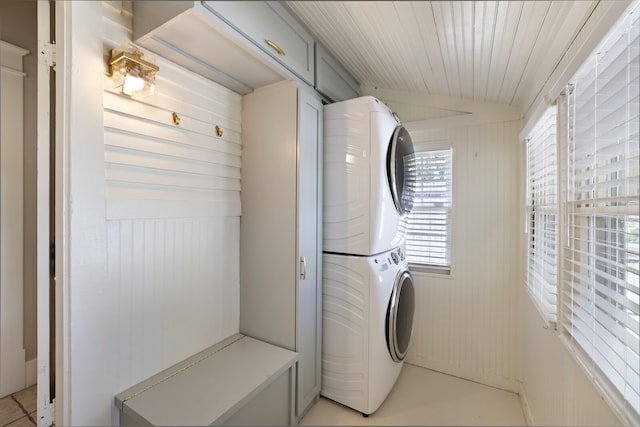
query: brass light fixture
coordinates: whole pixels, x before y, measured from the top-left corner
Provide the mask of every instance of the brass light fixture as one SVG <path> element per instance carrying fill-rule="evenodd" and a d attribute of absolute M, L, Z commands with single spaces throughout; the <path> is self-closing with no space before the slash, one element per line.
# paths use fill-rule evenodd
<path fill-rule="evenodd" d="M 134 97 L 142 97 L 155 94 L 155 75 L 159 68 L 154 62 L 155 62 L 153 57 L 126 43 L 112 50 L 110 61 L 109 61 L 111 76 L 114 82 L 114 88 L 120 87 L 124 94 Z"/>

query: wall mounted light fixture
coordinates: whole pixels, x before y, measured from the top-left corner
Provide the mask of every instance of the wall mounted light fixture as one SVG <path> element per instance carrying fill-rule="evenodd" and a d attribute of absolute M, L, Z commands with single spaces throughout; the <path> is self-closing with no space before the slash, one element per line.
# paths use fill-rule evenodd
<path fill-rule="evenodd" d="M 112 49 L 109 65 L 110 65 L 111 77 L 114 82 L 114 88 L 120 87 L 123 93 L 130 96 L 143 97 L 149 95 L 153 95 L 155 91 L 155 74 L 159 69 L 153 57 L 126 43 Z"/>

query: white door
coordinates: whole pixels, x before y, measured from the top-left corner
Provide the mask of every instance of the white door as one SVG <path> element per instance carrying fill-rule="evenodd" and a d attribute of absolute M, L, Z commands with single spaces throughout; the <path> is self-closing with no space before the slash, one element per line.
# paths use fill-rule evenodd
<path fill-rule="evenodd" d="M 29 51 L 0 40 L 0 122 L 2 123 L 0 137 L 0 368 L 0 398 L 26 387 L 25 351 L 23 344 L 23 145 L 23 80 L 25 76 L 23 72 L 23 57 Z"/>

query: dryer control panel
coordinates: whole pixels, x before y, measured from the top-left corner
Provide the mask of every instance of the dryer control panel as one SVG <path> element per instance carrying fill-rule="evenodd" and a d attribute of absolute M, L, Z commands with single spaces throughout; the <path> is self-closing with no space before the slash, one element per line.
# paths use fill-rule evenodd
<path fill-rule="evenodd" d="M 377 256 L 373 259 L 374 263 L 378 266 L 379 271 L 383 272 L 389 269 L 390 267 L 397 266 L 405 262 L 405 254 L 402 247 L 399 247 L 391 251 L 381 254 Z"/>
<path fill-rule="evenodd" d="M 392 261 L 396 265 L 405 260 L 405 255 L 402 249 L 402 247 L 398 247 L 397 250 L 391 252 L 390 256 Z"/>
<path fill-rule="evenodd" d="M 390 264 L 394 264 L 397 265 L 404 261 L 405 259 L 405 255 L 402 249 L 402 247 L 399 247 L 389 253 L 390 260 Z"/>

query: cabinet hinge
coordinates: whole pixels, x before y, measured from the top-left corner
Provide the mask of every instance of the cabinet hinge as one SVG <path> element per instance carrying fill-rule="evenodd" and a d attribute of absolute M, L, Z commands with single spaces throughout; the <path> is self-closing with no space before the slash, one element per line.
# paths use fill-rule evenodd
<path fill-rule="evenodd" d="M 55 69 L 56 63 L 56 47 L 55 42 L 39 42 L 38 44 L 39 58 L 40 56 L 39 62 L 40 61 L 45 65 L 49 66 Z"/>

